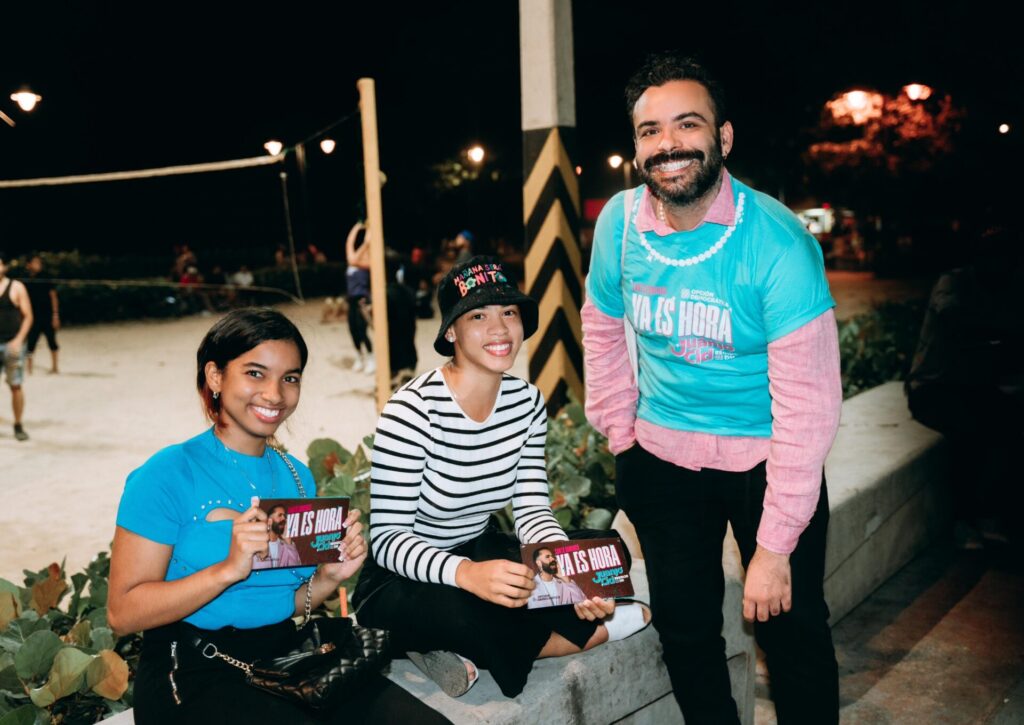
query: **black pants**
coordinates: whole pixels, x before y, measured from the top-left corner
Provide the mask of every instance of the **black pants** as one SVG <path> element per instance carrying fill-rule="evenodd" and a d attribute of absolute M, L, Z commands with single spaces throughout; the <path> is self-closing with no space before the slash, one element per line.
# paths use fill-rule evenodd
<path fill-rule="evenodd" d="M 354 596 L 361 625 L 389 629 L 394 652 L 444 650 L 454 651 L 490 672 L 504 695 L 511 698 L 522 692 L 535 659 L 554 631 L 582 649 L 594 633 L 598 624 L 579 619 L 572 607 L 559 606 L 544 609 L 508 608 L 485 601 L 466 591 L 447 585 L 418 582 L 395 574 L 367 559 Z M 476 561 L 503 559 L 521 561 L 518 541 L 514 535 L 496 531 L 489 531 L 451 551 Z M 616 537 L 615 531 L 582 530 L 569 533 L 569 539 Z"/>
<path fill-rule="evenodd" d="M 353 343 L 357 353 L 361 352 L 364 346 L 368 352 L 372 352 L 372 343 L 368 333 L 368 327 L 366 319 L 361 308 L 361 302 L 366 301 L 370 301 L 364 296 L 347 297 L 348 305 L 348 324 Z"/>
<path fill-rule="evenodd" d="M 41 323 L 34 323 L 31 327 L 26 340 L 27 353 L 30 355 L 34 353 L 40 336 L 45 336 L 48 346 L 51 351 L 57 351 L 59 348 L 56 338 L 56 333 L 49 319 L 45 324 Z"/>
<path fill-rule="evenodd" d="M 675 694 L 688 725 L 739 723 L 735 703 L 732 699 L 722 631 L 724 586 L 721 549 L 727 522 L 731 523 L 746 567 L 754 553 L 766 486 L 765 463 L 749 471 L 736 473 L 707 469 L 695 472 L 665 462 L 637 445 L 616 458 L 617 499 L 636 529 L 645 558 L 650 586 L 652 613 Z M 829 511 L 824 479 L 819 504 L 791 557 L 793 610 L 754 625 L 756 640 L 766 655 L 779 724 L 825 725 L 838 722 L 838 673 L 823 592 L 825 544 Z"/>
<path fill-rule="evenodd" d="M 256 723 L 305 725 L 315 723 L 372 723 L 382 725 L 405 723 L 439 725 L 451 722 L 381 674 L 374 678 L 333 712 L 315 715 L 300 706 L 247 685 L 241 671 L 218 659 L 207 659 L 186 643 L 176 623 L 144 633 L 142 653 L 133 691 L 134 719 L 140 725 L 167 725 L 215 723 Z M 204 638 L 217 644 L 219 649 L 243 661 L 249 661 L 274 653 L 277 645 L 288 640 L 295 627 L 290 619 L 277 624 L 250 630 L 227 628 L 216 631 L 203 631 Z M 171 651 L 172 642 L 176 642 L 177 667 L 173 671 L 179 702 L 175 701 L 170 676 L 173 666 Z"/>

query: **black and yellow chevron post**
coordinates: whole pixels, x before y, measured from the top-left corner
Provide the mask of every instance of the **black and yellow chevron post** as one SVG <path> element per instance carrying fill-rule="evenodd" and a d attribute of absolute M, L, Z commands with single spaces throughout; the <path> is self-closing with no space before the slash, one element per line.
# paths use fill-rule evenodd
<path fill-rule="evenodd" d="M 524 170 L 525 279 L 527 292 L 540 303 L 538 332 L 529 340 L 529 378 L 546 397 L 549 412 L 556 412 L 566 401 L 569 390 L 583 400 L 583 361 L 580 311 L 583 299 L 583 284 L 579 238 L 580 197 L 575 164 L 572 159 L 576 127 L 571 0 L 520 0 L 520 57 Z"/>
<path fill-rule="evenodd" d="M 529 343 L 529 378 L 544 394 L 552 413 L 565 404 L 568 390 L 572 390 L 579 400 L 583 399 L 582 334 L 580 312 L 583 300 L 583 281 L 578 236 L 580 209 L 578 180 L 566 146 L 574 131 L 570 128 L 528 130 L 524 135 L 524 219 L 526 244 L 525 273 L 527 292 L 539 302 L 539 330 Z"/>

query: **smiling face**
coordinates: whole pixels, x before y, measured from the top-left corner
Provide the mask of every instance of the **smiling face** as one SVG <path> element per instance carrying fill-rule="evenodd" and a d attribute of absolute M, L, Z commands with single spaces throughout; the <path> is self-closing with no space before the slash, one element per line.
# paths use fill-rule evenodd
<path fill-rule="evenodd" d="M 244 453 L 260 454 L 267 438 L 271 436 L 296 408 L 299 400 L 301 379 L 301 358 L 297 345 L 289 340 L 270 340 L 260 344 L 227 363 L 223 370 L 217 368 L 216 363 L 210 362 L 205 367 L 207 383 L 212 391 L 219 393 L 220 405 L 217 421 L 218 434 L 228 447 Z"/>
<path fill-rule="evenodd" d="M 523 325 L 517 305 L 490 305 L 471 310 L 457 319 L 449 329 L 454 341 L 456 366 L 503 374 L 512 367 L 524 338 Z"/>
<path fill-rule="evenodd" d="M 666 203 L 683 206 L 699 201 L 713 189 L 720 178 L 725 157 L 732 148 L 733 130 L 729 121 L 717 128 L 711 99 L 705 87 L 696 81 L 678 80 L 647 88 L 637 101 L 633 113 L 634 134 L 638 172 L 653 194 Z"/>

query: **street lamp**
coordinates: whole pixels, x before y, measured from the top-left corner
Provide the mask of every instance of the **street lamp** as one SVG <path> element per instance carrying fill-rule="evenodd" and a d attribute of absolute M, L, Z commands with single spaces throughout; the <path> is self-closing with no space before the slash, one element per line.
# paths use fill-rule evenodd
<path fill-rule="evenodd" d="M 467 150 L 467 156 L 469 160 L 476 164 L 480 164 L 485 158 L 485 150 L 479 145 L 475 145 Z"/>
<path fill-rule="evenodd" d="M 856 125 L 862 125 L 871 119 L 881 117 L 884 98 L 880 93 L 857 89 L 853 89 L 840 95 L 836 98 L 826 103 L 827 107 L 837 121 L 847 117 Z"/>
<path fill-rule="evenodd" d="M 915 101 L 919 100 L 923 101 L 928 99 L 932 95 L 933 89 L 927 85 L 916 83 L 910 83 L 912 84 L 905 85 L 902 90 L 910 100 Z"/>
<path fill-rule="evenodd" d="M 629 188 L 631 185 L 631 166 L 620 154 L 613 154 L 608 159 L 609 166 L 613 169 L 617 169 L 622 168 L 624 188 Z"/>
<path fill-rule="evenodd" d="M 1010 126 L 1005 123 L 999 125 L 998 132 L 1003 135 L 1008 134 L 1010 130 Z"/>
<path fill-rule="evenodd" d="M 320 141 L 320 147 L 323 153 L 330 155 L 336 147 L 336 143 L 333 139 L 325 138 Z"/>
<path fill-rule="evenodd" d="M 42 99 L 40 95 L 34 93 L 26 88 L 10 95 L 10 99 L 16 103 L 24 112 L 31 112 Z M 13 128 L 16 124 L 12 118 L 2 111 L 0 111 L 0 119 Z"/>
<path fill-rule="evenodd" d="M 11 94 L 10 98 L 17 103 L 22 110 L 26 112 L 30 112 L 34 109 L 38 102 L 42 100 L 42 97 L 28 90 L 24 90 Z"/>
<path fill-rule="evenodd" d="M 279 141 L 275 140 L 270 140 L 264 144 L 263 147 L 271 156 L 275 156 L 281 153 L 283 148 L 283 144 Z"/>

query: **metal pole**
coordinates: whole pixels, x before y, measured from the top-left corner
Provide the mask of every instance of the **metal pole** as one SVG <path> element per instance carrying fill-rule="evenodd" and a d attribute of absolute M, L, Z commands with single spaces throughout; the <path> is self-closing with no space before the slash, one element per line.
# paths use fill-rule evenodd
<path fill-rule="evenodd" d="M 359 90 L 363 147 L 365 196 L 367 209 L 367 241 L 370 245 L 371 265 L 371 301 L 372 307 L 375 357 L 377 362 L 376 377 L 378 410 L 382 410 L 391 395 L 391 378 L 386 295 L 386 278 L 384 252 L 384 243 L 376 109 L 374 79 L 362 78 L 356 82 Z"/>
<path fill-rule="evenodd" d="M 293 230 L 291 216 L 287 178 L 287 173 L 282 170 L 280 176 L 282 187 L 283 202 L 286 226 L 286 230 L 289 246 L 291 265 L 298 298 L 304 302 L 304 299 L 301 287 L 300 277 L 297 265 Z"/>

